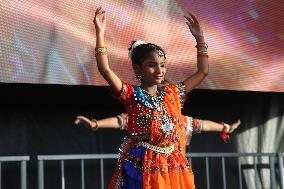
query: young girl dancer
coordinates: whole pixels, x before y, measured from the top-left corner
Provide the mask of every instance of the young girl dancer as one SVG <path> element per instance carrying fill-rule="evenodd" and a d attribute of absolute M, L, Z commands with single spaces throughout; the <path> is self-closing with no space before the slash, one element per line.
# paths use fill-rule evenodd
<path fill-rule="evenodd" d="M 208 64 L 207 45 L 204 41 L 203 33 L 198 21 L 192 14 L 185 16 L 190 31 L 195 38 L 197 43 L 197 71 L 191 76 L 187 78 L 182 82 L 176 85 L 171 84 L 160 86 L 165 77 L 166 71 L 166 58 L 164 50 L 156 44 L 148 43 L 140 40 L 132 43 L 129 52 L 136 77 L 141 81 L 141 86 L 135 86 L 121 81 L 117 75 L 113 72 L 108 63 L 107 48 L 104 39 L 106 28 L 106 20 L 105 11 L 98 7 L 95 14 L 94 22 L 96 30 L 96 46 L 95 50 L 98 69 L 101 74 L 108 83 L 116 96 L 123 102 L 128 115 L 128 125 L 127 130 L 128 136 L 123 144 L 117 168 L 108 188 L 177 189 L 195 189 L 193 173 L 189 164 L 181 149 L 179 141 L 184 140 L 183 136 L 186 131 L 186 122 L 184 118 L 181 114 L 181 107 L 186 95 L 205 78 L 208 73 Z"/>

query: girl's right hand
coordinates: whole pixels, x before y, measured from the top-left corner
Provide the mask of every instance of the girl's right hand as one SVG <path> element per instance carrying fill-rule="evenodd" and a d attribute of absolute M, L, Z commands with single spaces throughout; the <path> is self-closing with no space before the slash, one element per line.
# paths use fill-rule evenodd
<path fill-rule="evenodd" d="M 81 124 L 89 128 L 93 128 L 97 127 L 97 123 L 91 120 L 86 117 L 82 116 L 77 116 L 75 122 L 74 122 L 76 125 Z"/>
<path fill-rule="evenodd" d="M 101 7 L 100 7 L 96 9 L 95 16 L 93 22 L 95 25 L 96 30 L 97 34 L 104 34 L 106 27 L 106 20 L 105 11 L 101 9 L 103 8 Z"/>
<path fill-rule="evenodd" d="M 230 133 L 231 134 L 234 130 L 238 128 L 241 123 L 240 119 L 239 121 L 238 119 L 236 122 L 229 125 L 227 124 L 224 125 L 225 127 L 224 131 L 227 133 Z"/>

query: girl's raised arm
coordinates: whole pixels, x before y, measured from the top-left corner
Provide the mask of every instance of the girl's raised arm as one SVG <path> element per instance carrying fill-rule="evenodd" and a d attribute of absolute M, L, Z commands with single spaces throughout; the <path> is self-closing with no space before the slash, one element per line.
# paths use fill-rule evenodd
<path fill-rule="evenodd" d="M 197 43 L 196 47 L 197 49 L 197 72 L 192 75 L 189 77 L 184 81 L 186 93 L 188 93 L 204 80 L 204 79 L 208 74 L 209 70 L 207 49 L 208 47 L 204 40 L 203 32 L 201 27 L 198 21 L 195 16 L 190 13 L 189 12 L 189 16 L 184 16 L 187 20 L 186 24 L 187 24 L 190 30 L 190 31 L 195 38 Z"/>
<path fill-rule="evenodd" d="M 119 94 L 122 88 L 122 82 L 118 76 L 113 72 L 109 66 L 107 54 L 107 48 L 105 43 L 105 39 L 106 21 L 105 11 L 100 7 L 96 9 L 95 16 L 93 21 L 95 25 L 96 31 L 96 45 L 95 52 L 98 69 L 100 73 L 108 83 L 112 89 L 115 93 Z"/>

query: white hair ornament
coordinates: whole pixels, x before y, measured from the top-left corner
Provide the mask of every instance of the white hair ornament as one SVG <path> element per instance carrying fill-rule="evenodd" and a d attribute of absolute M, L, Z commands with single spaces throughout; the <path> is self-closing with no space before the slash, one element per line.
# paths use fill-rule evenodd
<path fill-rule="evenodd" d="M 132 45 L 130 50 L 129 51 L 129 56 L 131 60 L 132 57 L 132 53 L 135 48 L 143 44 L 148 44 L 146 42 L 141 40 L 139 40 L 135 41 Z"/>

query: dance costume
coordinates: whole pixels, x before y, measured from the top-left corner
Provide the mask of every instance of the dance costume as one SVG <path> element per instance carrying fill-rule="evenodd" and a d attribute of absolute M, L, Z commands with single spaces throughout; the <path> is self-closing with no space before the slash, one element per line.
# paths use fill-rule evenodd
<path fill-rule="evenodd" d="M 127 111 L 128 116 L 127 131 L 128 135 L 125 139 L 120 149 L 120 156 L 117 167 L 109 185 L 109 189 L 115 188 L 134 189 L 195 189 L 194 180 L 194 176 L 190 166 L 185 156 L 185 143 L 191 136 L 192 132 L 200 131 L 202 123 L 200 120 L 186 117 L 181 114 L 181 108 L 186 96 L 185 91 L 185 86 L 181 83 L 177 85 L 172 84 L 168 84 L 158 88 L 156 96 L 151 95 L 138 86 L 133 86 L 127 83 L 123 83 L 121 92 L 118 98 L 122 101 Z"/>

